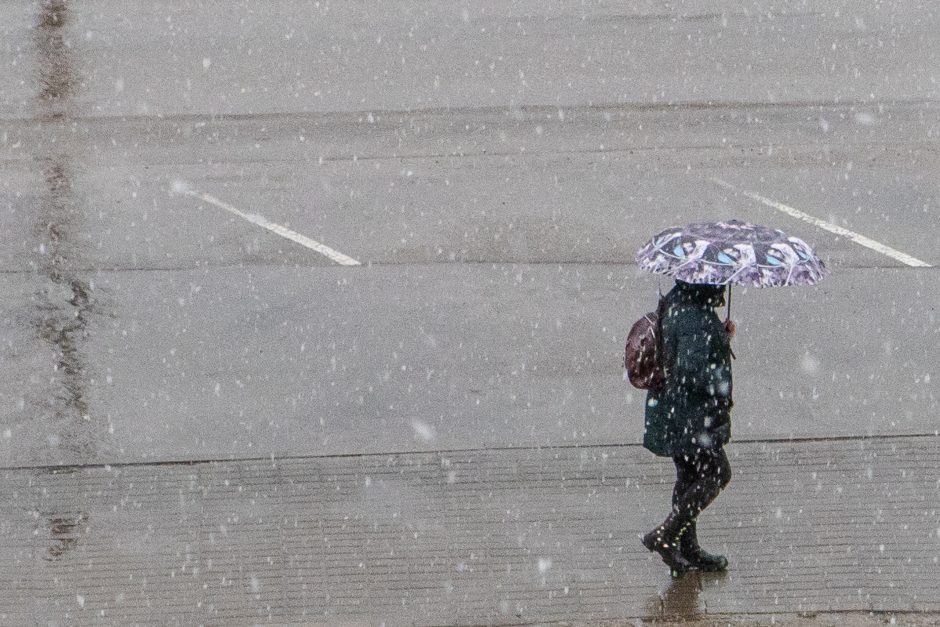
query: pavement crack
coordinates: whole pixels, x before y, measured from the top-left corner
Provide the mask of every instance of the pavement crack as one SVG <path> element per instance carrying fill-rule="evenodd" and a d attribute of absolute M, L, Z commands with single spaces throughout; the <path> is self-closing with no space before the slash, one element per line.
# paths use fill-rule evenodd
<path fill-rule="evenodd" d="M 306 454 L 248 456 L 221 456 L 122 461 L 118 460 L 71 464 L 37 464 L 0 466 L 0 471 L 18 471 L 64 473 L 83 470 L 145 467 L 149 468 L 183 466 L 192 467 L 216 464 L 233 464 L 263 462 L 274 464 L 281 462 L 292 462 L 312 460 L 361 460 L 406 457 L 410 456 L 437 460 L 443 455 L 487 455 L 550 451 L 583 450 L 642 449 L 642 443 L 621 442 L 603 444 L 599 443 L 579 444 L 460 448 L 429 450 L 390 450 L 356 453 Z M 899 443 L 922 440 L 934 440 L 940 438 L 936 433 L 915 434 L 789 438 L 744 439 L 735 440 L 734 445 L 745 447 L 764 446 L 769 444 L 786 445 L 798 445 L 818 443 L 881 442 Z"/>

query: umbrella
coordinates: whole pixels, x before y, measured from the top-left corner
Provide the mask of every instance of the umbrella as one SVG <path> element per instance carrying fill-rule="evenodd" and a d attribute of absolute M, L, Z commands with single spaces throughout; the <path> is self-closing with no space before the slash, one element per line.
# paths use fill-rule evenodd
<path fill-rule="evenodd" d="M 729 286 L 728 315 L 730 319 L 730 285 L 762 287 L 797 285 L 814 285 L 830 272 L 807 243 L 780 230 L 735 220 L 725 222 L 696 223 L 681 227 L 671 227 L 655 235 L 636 255 L 636 261 L 643 270 L 666 275 L 687 283 Z"/>

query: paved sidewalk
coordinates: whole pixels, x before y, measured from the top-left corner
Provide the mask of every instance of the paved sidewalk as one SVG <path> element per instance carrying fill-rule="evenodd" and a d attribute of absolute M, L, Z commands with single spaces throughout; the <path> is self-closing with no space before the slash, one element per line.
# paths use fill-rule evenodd
<path fill-rule="evenodd" d="M 731 486 L 701 519 L 700 535 L 706 547 L 727 552 L 733 567 L 727 575 L 691 576 L 671 583 L 664 566 L 643 549 L 636 536 L 661 518 L 671 490 L 671 464 L 633 446 L 528 449 L 50 469 L 9 469 L 3 472 L 0 538 L 1 623 L 186 623 L 468 624 L 755 616 L 764 618 L 821 612 L 940 612 L 938 581 L 940 546 L 940 437 L 889 438 L 734 444 L 729 448 L 735 473 Z"/>

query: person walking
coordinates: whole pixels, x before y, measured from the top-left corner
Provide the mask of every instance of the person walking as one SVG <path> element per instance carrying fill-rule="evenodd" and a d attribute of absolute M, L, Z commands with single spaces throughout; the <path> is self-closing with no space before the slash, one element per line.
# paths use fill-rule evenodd
<path fill-rule="evenodd" d="M 697 543 L 697 517 L 731 480 L 731 468 L 723 448 L 730 438 L 732 397 L 731 357 L 730 341 L 736 330 L 728 315 L 724 325 L 713 310 L 724 301 L 724 286 L 728 286 L 729 306 L 732 286 L 768 287 L 814 285 L 828 275 L 830 270 L 806 242 L 777 229 L 736 220 L 672 226 L 654 235 L 634 256 L 639 269 L 676 278 L 676 285 L 664 299 L 657 316 L 647 315 L 635 324 L 628 339 L 635 339 L 633 357 L 640 356 L 640 361 L 625 360 L 632 385 L 649 391 L 645 413 L 644 446 L 656 455 L 671 457 L 676 465 L 677 478 L 673 494 L 673 507 L 663 523 L 641 538 L 645 547 L 659 554 L 675 575 L 690 570 L 720 571 L 727 568 L 727 558 L 705 552 Z M 650 375 L 634 381 L 633 373 Z M 652 330 L 654 317 L 657 321 L 657 330 Z"/>
<path fill-rule="evenodd" d="M 658 553 L 676 577 L 689 570 L 716 572 L 725 570 L 729 563 L 724 556 L 707 553 L 697 542 L 697 517 L 728 484 L 731 478 L 731 467 L 723 447 L 731 438 L 732 383 L 730 339 L 735 335 L 735 325 L 730 319 L 723 324 L 714 308 L 724 305 L 724 287 L 715 285 L 686 283 L 678 279 L 661 304 L 661 356 L 664 374 L 664 384 L 648 392 L 645 414 L 644 447 L 658 456 L 671 457 L 675 464 L 677 476 L 673 492 L 671 511 L 661 524 L 642 537 L 642 543 L 649 551 Z"/>

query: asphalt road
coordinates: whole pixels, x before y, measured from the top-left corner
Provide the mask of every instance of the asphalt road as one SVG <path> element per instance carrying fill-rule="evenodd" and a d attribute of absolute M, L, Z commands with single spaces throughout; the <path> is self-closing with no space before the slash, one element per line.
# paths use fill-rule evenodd
<path fill-rule="evenodd" d="M 0 1 L 0 159 L 0 466 L 12 472 L 20 468 L 566 446 L 636 445 L 642 437 L 642 395 L 623 382 L 620 361 L 626 330 L 670 282 L 639 273 L 631 258 L 649 235 L 672 224 L 730 218 L 775 225 L 814 244 L 833 272 L 818 288 L 735 291 L 735 441 L 754 442 L 937 434 L 939 260 L 940 10 L 932 3 L 684 1 L 604 2 L 312 2 Z M 841 228 L 876 241 L 875 249 L 831 230 Z M 831 229 L 793 217 L 803 211 Z"/>
<path fill-rule="evenodd" d="M 659 280 L 637 274 L 631 256 L 649 235 L 670 224 L 732 217 L 779 226 L 813 243 L 833 268 L 833 277 L 817 289 L 738 293 L 736 439 L 932 433 L 936 430 L 936 276 L 789 216 L 742 193 L 758 194 L 867 236 L 931 265 L 940 261 L 935 178 L 940 117 L 937 94 L 940 12 L 845 2 L 796 7 L 771 3 L 689 2 L 677 6 L 500 2 L 450 6 L 392 2 L 376 15 L 355 4 L 270 2 L 262 9 L 238 3 L 5 2 L 0 80 L 15 86 L 1 95 L 4 356 L 0 458 L 6 466 L 223 458 L 638 441 L 642 398 L 620 380 L 619 354 L 629 323 L 653 304 Z M 362 263 L 350 268 L 204 200 L 202 194 L 318 241 Z"/>

